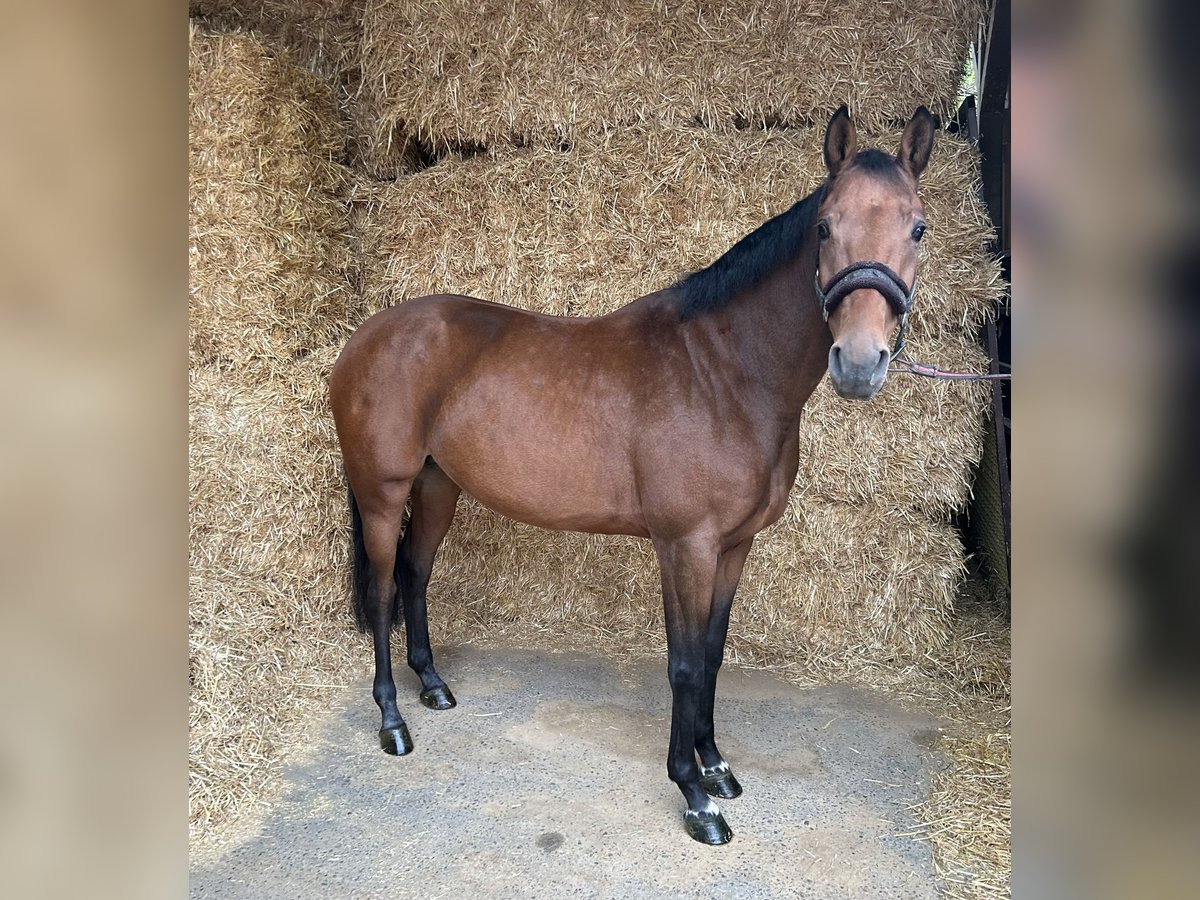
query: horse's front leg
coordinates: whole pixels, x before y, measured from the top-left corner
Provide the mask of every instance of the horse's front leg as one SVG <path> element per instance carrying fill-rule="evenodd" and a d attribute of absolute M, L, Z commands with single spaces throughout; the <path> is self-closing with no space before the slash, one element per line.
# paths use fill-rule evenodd
<path fill-rule="evenodd" d="M 749 539 L 720 555 L 717 568 L 711 610 L 705 637 L 705 676 L 695 728 L 696 749 L 700 760 L 701 783 L 708 794 L 728 800 L 740 796 L 742 789 L 715 743 L 714 709 L 717 678 L 722 661 L 732 603 L 753 539 Z"/>
<path fill-rule="evenodd" d="M 686 800 L 685 825 L 690 836 L 703 843 L 715 845 L 727 843 L 733 836 L 718 807 L 705 792 L 696 760 L 696 723 L 700 711 L 705 681 L 705 642 L 719 554 L 716 541 L 696 536 L 679 541 L 654 543 L 662 572 L 668 651 L 668 674 L 672 692 L 672 722 L 667 764 L 668 774 Z"/>

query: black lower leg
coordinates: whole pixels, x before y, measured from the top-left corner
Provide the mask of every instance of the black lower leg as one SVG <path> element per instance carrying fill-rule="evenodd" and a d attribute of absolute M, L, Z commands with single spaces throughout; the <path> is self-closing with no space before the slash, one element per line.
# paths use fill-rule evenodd
<path fill-rule="evenodd" d="M 725 799 L 732 799 L 741 795 L 742 789 L 716 745 L 714 720 L 716 684 L 722 661 L 729 613 L 727 607 L 714 609 L 705 643 L 705 669 L 695 729 L 696 750 L 700 760 L 700 777 L 702 786 L 708 794 Z"/>
<path fill-rule="evenodd" d="M 379 737 L 382 749 L 392 755 L 404 755 L 412 751 L 413 744 L 406 725 L 396 705 L 396 689 L 391 668 L 389 636 L 390 612 L 387 616 L 377 615 L 373 624 L 373 632 L 376 670 L 373 687 L 373 696 L 382 713 L 382 721 Z"/>
<path fill-rule="evenodd" d="M 705 680 L 705 637 L 711 611 L 718 556 L 712 537 L 698 533 L 685 540 L 668 542 L 655 540 L 655 549 L 661 566 L 668 649 L 668 674 L 672 691 L 671 735 L 667 761 L 668 775 L 681 791 L 688 806 L 685 816 L 685 827 L 692 838 L 705 844 L 725 844 L 733 837 L 716 804 L 707 795 L 700 781 L 701 774 L 696 761 L 696 728 Z"/>
<path fill-rule="evenodd" d="M 723 640 L 718 644 L 711 632 L 706 639 L 704 676 L 695 728 L 696 750 L 699 756 L 701 767 L 707 769 L 720 765 L 724 761 L 715 744 L 715 732 L 714 719 L 716 683 L 723 656 Z"/>
<path fill-rule="evenodd" d="M 423 683 L 420 698 L 422 704 L 432 709 L 443 710 L 454 708 L 456 701 L 447 685 L 437 672 L 434 665 L 428 630 L 426 590 L 430 572 L 405 559 L 405 548 L 402 544 L 400 570 L 405 622 L 408 665 Z"/>
<path fill-rule="evenodd" d="M 741 544 L 725 552 L 720 559 L 714 586 L 713 601 L 704 640 L 704 682 L 696 724 L 696 750 L 700 759 L 702 785 L 709 795 L 730 799 L 741 795 L 743 790 L 716 746 L 714 720 L 716 687 L 723 656 L 732 604 L 741 573 L 753 540 L 749 539 Z"/>
<path fill-rule="evenodd" d="M 700 842 L 713 845 L 727 843 L 732 837 L 732 833 L 715 803 L 707 796 L 695 755 L 695 724 L 703 687 L 703 672 L 700 666 L 672 662 L 669 673 L 673 694 L 673 706 L 671 740 L 668 757 L 668 775 L 681 791 L 688 806 L 685 816 L 685 825 L 690 836 Z"/>
<path fill-rule="evenodd" d="M 399 539 L 404 502 L 409 492 L 410 482 L 402 479 L 377 481 L 367 490 L 355 490 L 356 570 L 356 596 L 372 633 L 375 665 L 373 696 L 381 711 L 382 720 L 379 738 L 382 748 L 390 754 L 403 755 L 412 750 L 412 742 L 396 704 L 396 689 L 392 673 L 390 649 L 390 631 L 396 599 L 396 587 L 394 572 L 396 547 Z M 362 584 L 363 553 L 369 562 L 369 577 L 364 590 Z"/>
<path fill-rule="evenodd" d="M 438 548 L 450 528 L 460 489 L 431 459 L 427 459 L 420 475 L 414 483 L 412 494 L 412 514 L 398 553 L 397 571 L 400 577 L 407 643 L 408 664 L 422 682 L 420 700 L 428 708 L 443 710 L 456 706 L 455 698 L 435 668 L 429 639 L 426 592 Z"/>

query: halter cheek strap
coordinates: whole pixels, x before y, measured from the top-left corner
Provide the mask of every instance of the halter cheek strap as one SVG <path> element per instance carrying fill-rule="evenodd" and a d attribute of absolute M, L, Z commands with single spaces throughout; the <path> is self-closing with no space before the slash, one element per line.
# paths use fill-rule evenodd
<path fill-rule="evenodd" d="M 860 261 L 852 264 L 836 273 L 825 288 L 821 288 L 819 266 L 814 274 L 814 284 L 816 295 L 821 303 L 824 319 L 828 321 L 829 316 L 849 293 L 861 289 L 877 290 L 886 300 L 900 320 L 899 332 L 891 356 L 896 357 L 903 347 L 917 283 L 915 278 L 910 289 L 891 268 L 877 261 Z"/>

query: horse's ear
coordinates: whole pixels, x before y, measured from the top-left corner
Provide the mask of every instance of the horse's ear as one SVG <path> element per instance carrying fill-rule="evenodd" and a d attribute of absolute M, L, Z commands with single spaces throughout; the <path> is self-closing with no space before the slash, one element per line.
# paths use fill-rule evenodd
<path fill-rule="evenodd" d="M 897 158 L 901 166 L 912 175 L 914 179 L 918 179 L 929 161 L 937 128 L 936 119 L 923 104 L 914 113 L 903 133 L 900 149 Z"/>
<path fill-rule="evenodd" d="M 855 128 L 849 117 L 847 105 L 842 104 L 834 114 L 828 123 L 824 143 L 824 159 L 830 176 L 834 177 L 857 150 L 857 137 Z"/>

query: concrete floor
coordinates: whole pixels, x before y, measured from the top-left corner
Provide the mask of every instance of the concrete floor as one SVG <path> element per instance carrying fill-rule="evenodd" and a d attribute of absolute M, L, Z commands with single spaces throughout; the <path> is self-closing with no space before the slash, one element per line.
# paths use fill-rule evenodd
<path fill-rule="evenodd" d="M 905 808 L 923 797 L 938 757 L 930 751 L 938 722 L 894 707 L 869 694 L 849 688 L 800 689 L 761 673 L 725 668 L 718 685 L 717 740 L 745 791 L 739 799 L 719 801 L 735 839 L 721 848 L 690 841 L 682 827 L 683 798 L 666 777 L 665 758 L 669 728 L 669 695 L 664 663 L 615 665 L 593 657 L 450 647 L 437 653 L 438 665 L 460 703 L 454 711 L 434 712 L 418 704 L 416 678 L 401 664 L 396 676 L 416 752 L 406 757 L 386 756 L 377 745 L 378 713 L 366 681 L 357 685 L 311 729 L 313 744 L 287 772 L 285 793 L 254 835 L 192 864 L 191 896 L 209 898 L 317 898 L 382 897 L 467 900 L 477 897 L 590 898 L 937 898 L 929 845 L 898 835 L 914 825 Z"/>

